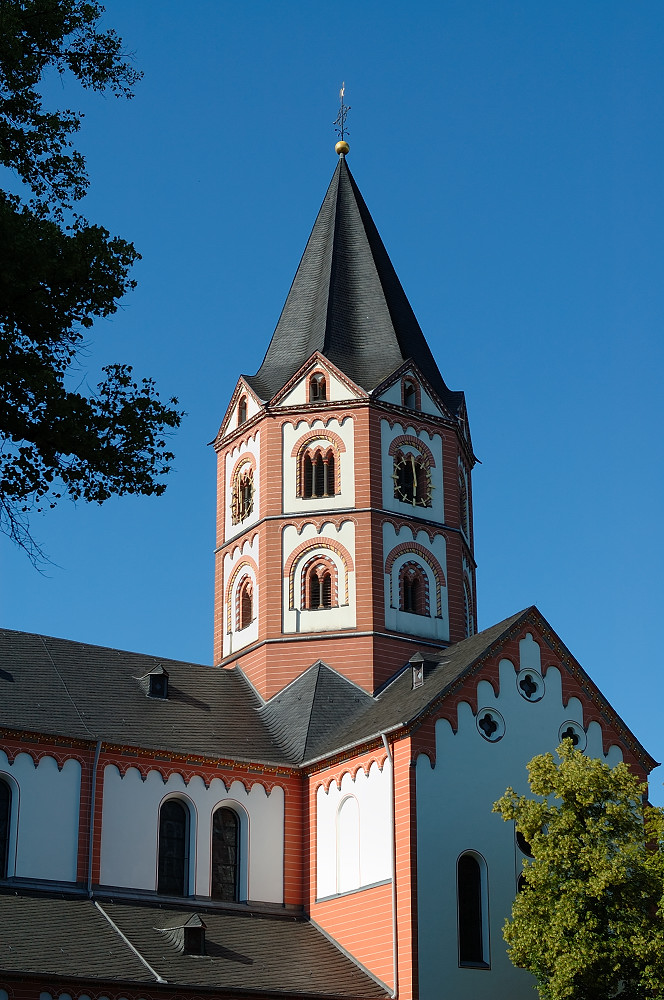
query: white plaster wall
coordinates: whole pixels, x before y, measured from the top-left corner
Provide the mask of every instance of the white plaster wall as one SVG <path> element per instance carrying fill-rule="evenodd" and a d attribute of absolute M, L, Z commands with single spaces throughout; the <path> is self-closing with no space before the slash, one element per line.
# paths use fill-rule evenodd
<path fill-rule="evenodd" d="M 348 600 L 345 594 L 345 580 L 346 570 L 340 556 L 324 544 L 326 539 L 340 542 L 349 553 L 355 565 L 355 523 L 349 520 L 343 522 L 339 528 L 330 522 L 324 523 L 319 531 L 314 523 L 305 524 L 300 533 L 294 525 L 287 525 L 282 532 L 282 565 L 285 566 L 290 555 L 302 542 L 320 540 L 320 544 L 302 554 L 295 564 L 294 607 L 290 608 L 290 585 L 288 576 L 283 576 L 283 632 L 315 632 L 355 627 L 356 621 L 356 594 L 354 570 L 348 572 Z M 328 609 L 310 610 L 302 609 L 302 570 L 317 554 L 333 560 L 337 570 L 339 606 Z"/>
<path fill-rule="evenodd" d="M 317 878 L 317 898 L 324 898 L 351 889 L 349 882 L 357 868 L 357 883 L 354 888 L 367 886 L 392 878 L 392 858 L 391 853 L 392 835 L 390 806 L 391 798 L 391 765 L 387 760 L 381 771 L 376 763 L 371 765 L 368 776 L 360 768 L 355 779 L 347 772 L 343 775 L 340 788 L 333 781 L 326 793 L 322 785 L 317 792 L 316 824 Z M 341 857 L 337 848 L 339 837 L 339 807 L 349 795 L 356 799 L 359 813 L 359 843 L 357 851 L 349 846 L 349 858 Z"/>
<path fill-rule="evenodd" d="M 433 399 L 426 391 L 422 385 L 416 372 L 411 373 L 406 373 L 377 398 L 381 400 L 401 406 L 402 405 L 402 378 L 412 374 L 412 377 L 417 380 L 420 386 L 421 412 L 437 416 L 445 415 L 444 411 L 435 403 Z"/>
<path fill-rule="evenodd" d="M 403 516 L 415 516 L 421 519 L 443 523 L 445 519 L 444 512 L 443 468 L 442 436 L 437 433 L 430 434 L 424 430 L 417 432 L 413 426 L 407 423 L 395 423 L 393 427 L 385 420 L 381 420 L 381 453 L 383 509 L 397 512 Z M 422 441 L 433 454 L 435 465 L 431 470 L 432 500 L 432 507 L 413 506 L 394 497 L 394 459 L 389 454 L 390 444 L 398 437 L 405 434 L 412 435 Z M 405 453 L 412 452 L 417 453 L 415 449 L 405 445 L 400 449 Z"/>
<path fill-rule="evenodd" d="M 309 380 L 314 371 L 320 371 L 325 373 L 327 378 L 328 401 L 341 401 L 358 398 L 360 394 L 353 391 L 325 367 L 321 365 L 309 371 L 282 399 L 278 405 L 282 407 L 299 406 L 309 402 Z"/>
<path fill-rule="evenodd" d="M 4 753 L 0 750 L 0 773 L 7 777 L 12 788 L 12 828 L 10 837 L 8 874 L 20 877 L 71 882 L 76 882 L 80 796 L 81 767 L 77 760 L 69 759 L 59 771 L 56 760 L 49 756 L 42 757 L 36 767 L 28 753 L 19 753 L 11 765 Z"/>
<path fill-rule="evenodd" d="M 174 795 L 187 803 L 190 810 L 190 830 L 191 840 L 189 884 L 191 894 L 210 896 L 212 816 L 216 808 L 226 805 L 235 808 L 241 820 L 241 898 L 267 902 L 283 903 L 283 852 L 284 792 L 278 786 L 268 795 L 262 785 L 255 783 L 247 793 L 242 782 L 234 781 L 227 791 L 221 779 L 212 779 L 209 789 L 197 775 L 187 784 L 180 774 L 172 774 L 165 783 L 158 771 L 150 771 L 143 782 L 137 769 L 130 767 L 123 778 L 113 764 L 104 769 L 104 787 L 101 852 L 101 884 L 156 891 L 159 807 L 164 798 Z"/>
<path fill-rule="evenodd" d="M 522 857 L 515 844 L 514 826 L 490 811 L 493 804 L 510 784 L 519 794 L 528 792 L 526 763 L 535 755 L 556 749 L 561 723 L 571 720 L 583 725 L 582 705 L 574 698 L 563 708 L 560 673 L 553 667 L 546 672 L 544 698 L 531 704 L 518 693 L 516 667 L 540 671 L 539 646 L 531 637 L 521 642 L 520 663 L 514 665 L 507 659 L 500 661 L 500 694 L 496 698 L 488 681 L 478 683 L 478 709 L 497 708 L 505 721 L 505 735 L 494 744 L 481 737 L 470 705 L 460 703 L 456 735 L 445 719 L 436 723 L 436 768 L 422 754 L 417 760 L 417 828 L 419 967 L 421 1000 L 474 1000 L 482 996 L 508 997 L 512 1000 L 537 1000 L 532 978 L 510 964 L 501 931 L 505 918 L 510 914 Z M 458 967 L 456 865 L 461 852 L 475 851 L 487 861 L 488 877 L 491 970 Z M 592 722 L 588 730 L 587 754 L 603 757 L 600 726 Z M 606 759 L 612 765 L 621 759 L 620 749 L 612 746 Z"/>
<path fill-rule="evenodd" d="M 256 573 L 250 565 L 246 565 L 239 572 L 234 581 L 229 598 L 231 614 L 231 631 L 228 633 L 228 605 L 224 602 L 223 635 L 223 653 L 224 657 L 258 640 L 258 622 L 260 594 Z M 251 557 L 258 566 L 259 554 L 258 533 L 224 555 L 224 594 L 236 566 L 246 557 Z M 245 628 L 238 631 L 236 611 L 238 589 L 246 574 L 253 581 L 253 621 Z"/>
<path fill-rule="evenodd" d="M 260 514 L 260 433 L 258 429 L 249 440 L 243 442 L 234 448 L 225 457 L 225 541 L 245 531 L 259 520 Z M 251 514 L 241 522 L 233 525 L 232 516 L 232 473 L 243 454 L 250 454 L 254 456 L 256 466 L 253 472 L 254 491 L 253 498 L 253 508 Z"/>
<path fill-rule="evenodd" d="M 448 591 L 447 586 L 440 586 L 440 618 L 437 612 L 437 598 L 438 586 L 431 568 L 419 553 L 404 553 L 395 560 L 390 574 L 385 573 L 385 620 L 387 628 L 402 632 L 444 641 L 449 640 L 449 624 Z M 418 562 L 425 571 L 429 584 L 429 593 L 430 617 L 399 611 L 399 573 L 403 565 L 412 560 Z M 413 529 L 404 525 L 398 531 L 388 522 L 383 525 L 383 549 L 385 565 L 392 550 L 402 543 L 417 542 L 430 552 L 438 562 L 447 580 L 446 542 L 443 535 L 434 536 L 433 543 L 426 532 Z"/>
<path fill-rule="evenodd" d="M 354 422 L 351 416 L 341 421 L 334 419 L 327 421 L 316 420 L 311 423 L 300 421 L 296 424 L 286 423 L 282 427 L 283 457 L 283 512 L 308 513 L 313 510 L 319 509 L 323 510 L 349 508 L 355 506 L 354 469 Z M 345 451 L 339 454 L 341 492 L 330 497 L 302 498 L 297 496 L 297 458 L 291 454 L 298 440 L 308 431 L 319 429 L 323 431 L 328 430 L 339 435 L 345 446 Z M 326 448 L 330 446 L 329 440 L 321 437 L 320 442 Z M 311 446 L 315 443 L 312 439 Z"/>

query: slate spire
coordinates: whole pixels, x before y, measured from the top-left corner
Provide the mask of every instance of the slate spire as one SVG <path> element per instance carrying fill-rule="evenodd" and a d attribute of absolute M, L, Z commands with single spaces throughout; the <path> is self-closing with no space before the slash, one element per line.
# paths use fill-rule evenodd
<path fill-rule="evenodd" d="M 246 379 L 262 400 L 269 400 L 315 352 L 319 351 L 360 386 L 370 392 L 406 360 L 412 359 L 450 410 L 455 414 L 463 397 L 462 392 L 452 392 L 447 388 L 344 156 L 341 155 L 306 247 L 265 357 L 259 371 Z"/>

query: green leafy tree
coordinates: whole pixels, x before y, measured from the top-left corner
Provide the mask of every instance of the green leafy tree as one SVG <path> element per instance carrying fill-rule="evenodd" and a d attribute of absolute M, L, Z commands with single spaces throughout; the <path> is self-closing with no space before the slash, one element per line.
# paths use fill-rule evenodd
<path fill-rule="evenodd" d="M 614 767 L 580 753 L 567 738 L 557 750 L 558 763 L 551 753 L 535 757 L 528 765 L 530 788 L 535 798 L 517 795 L 510 787 L 493 808 L 508 821 L 513 821 L 532 849 L 532 860 L 524 860 L 523 887 L 513 903 L 512 920 L 507 920 L 503 931 L 512 963 L 534 973 L 542 1000 L 602 1000 L 619 995 L 622 1000 L 664 997 L 664 912 L 662 906 L 664 884 L 663 813 L 645 804 L 646 785 L 640 783 L 623 762 Z"/>
<path fill-rule="evenodd" d="M 62 496 L 101 503 L 113 494 L 161 494 L 173 456 L 165 444 L 169 432 L 181 423 L 176 398 L 162 403 L 151 379 L 135 379 L 130 365 L 116 364 L 103 368 L 97 387 L 87 387 L 81 365 L 86 333 L 97 318 L 112 316 L 125 292 L 136 284 L 128 275 L 138 255 L 132 244 L 89 222 L 75 210 L 89 185 L 83 156 L 72 145 L 83 115 L 70 109 L 56 110 L 44 107 L 44 78 L 54 72 L 74 78 L 85 88 L 128 98 L 141 74 L 133 68 L 116 33 L 99 25 L 104 9 L 99 3 L 82 0 L 0 0 L 0 163 L 8 180 L 0 192 L 0 527 L 36 561 L 42 554 L 30 531 L 29 513 L 54 506 Z"/>

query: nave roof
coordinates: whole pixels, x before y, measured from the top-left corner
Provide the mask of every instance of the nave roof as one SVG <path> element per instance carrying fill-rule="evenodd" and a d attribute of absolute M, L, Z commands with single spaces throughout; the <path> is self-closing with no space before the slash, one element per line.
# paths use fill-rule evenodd
<path fill-rule="evenodd" d="M 383 987 L 363 971 L 300 914 L 269 913 L 237 903 L 234 912 L 195 901 L 190 906 L 161 904 L 96 897 L 98 901 L 69 893 L 17 892 L 17 888 L 0 890 L 0 971 L 13 976 L 41 976 L 46 968 L 50 977 L 142 984 L 160 982 L 176 987 L 221 987 L 225 996 L 249 992 L 273 995 L 346 998 L 379 998 L 387 995 Z M 205 928 L 205 955 L 183 955 L 163 929 L 179 919 L 184 924 L 194 913 L 201 915 Z"/>

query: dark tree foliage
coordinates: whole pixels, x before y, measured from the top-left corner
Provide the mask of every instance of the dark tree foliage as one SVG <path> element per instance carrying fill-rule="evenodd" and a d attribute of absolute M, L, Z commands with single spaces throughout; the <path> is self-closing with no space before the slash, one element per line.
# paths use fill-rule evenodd
<path fill-rule="evenodd" d="M 71 142 L 81 125 L 82 113 L 44 108 L 43 81 L 47 72 L 73 75 L 83 87 L 128 98 L 141 74 L 131 67 L 116 33 L 99 25 L 104 9 L 99 3 L 80 0 L 0 0 L 0 165 L 5 168 L 7 183 L 0 192 L 0 528 L 37 560 L 42 554 L 30 531 L 29 513 L 51 507 L 63 496 L 101 503 L 113 494 L 161 494 L 173 454 L 166 448 L 167 433 L 181 423 L 176 398 L 162 403 L 151 379 L 136 380 L 128 364 L 108 365 L 95 389 L 88 389 L 80 366 L 85 334 L 97 318 L 113 315 L 126 291 L 135 285 L 128 272 L 139 255 L 132 244 L 89 222 L 74 209 L 89 185 L 84 159 Z"/>

